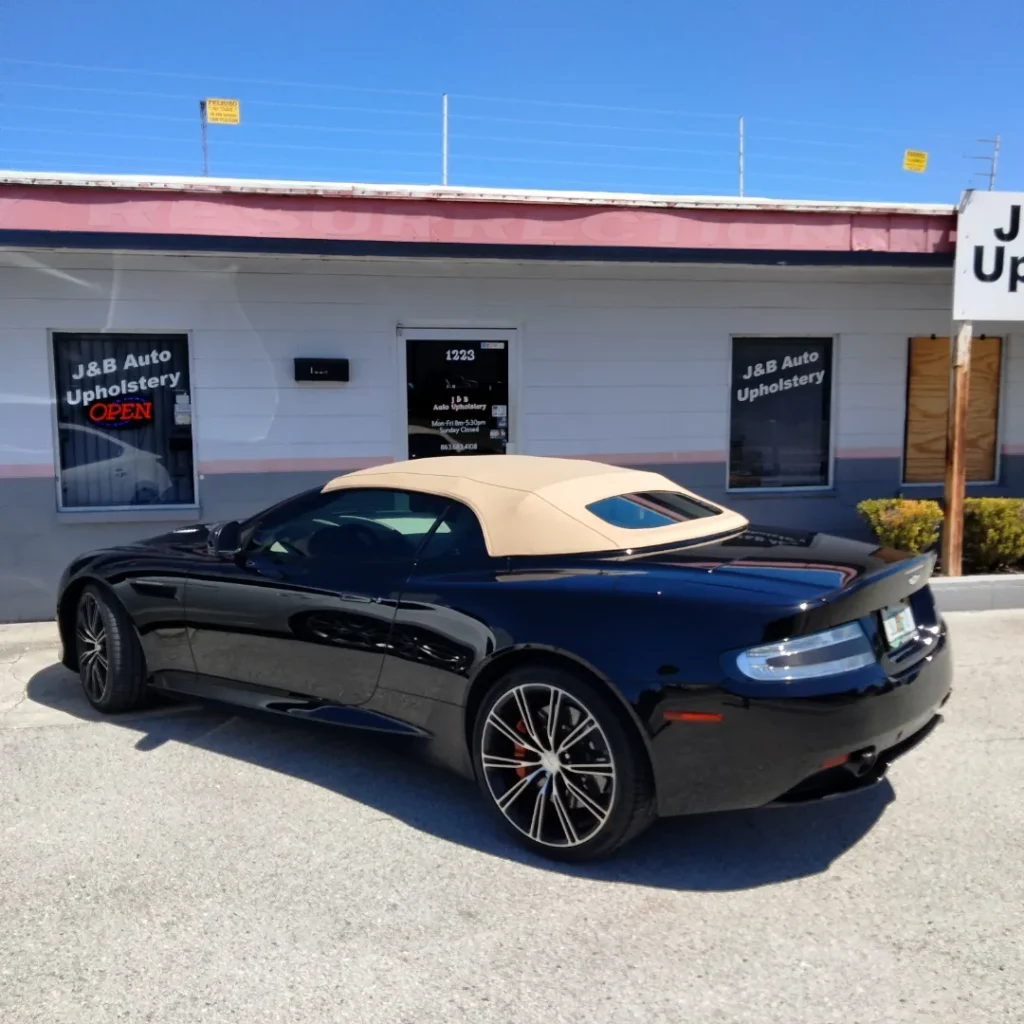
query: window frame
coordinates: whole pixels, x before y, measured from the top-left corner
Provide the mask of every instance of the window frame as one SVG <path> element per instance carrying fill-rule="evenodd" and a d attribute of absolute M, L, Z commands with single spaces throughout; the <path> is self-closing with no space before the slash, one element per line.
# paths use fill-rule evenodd
<path fill-rule="evenodd" d="M 1000 341 L 999 368 L 999 386 L 997 390 L 998 405 L 994 443 L 993 478 L 985 480 L 966 480 L 966 488 L 997 487 L 1001 479 L 1003 439 L 1005 435 L 1008 357 L 1011 335 L 1006 332 L 989 334 L 982 332 L 976 336 L 980 339 L 994 338 Z M 907 434 L 909 423 L 910 376 L 912 347 L 915 338 L 930 338 L 937 339 L 944 336 L 933 332 L 908 335 L 906 341 L 904 368 L 904 407 L 903 426 L 900 450 L 900 488 L 926 491 L 944 487 L 944 480 L 907 482 L 905 478 L 907 457 Z M 946 335 L 947 341 L 952 345 L 956 339 Z"/>
<path fill-rule="evenodd" d="M 727 400 L 725 422 L 725 493 L 750 496 L 762 495 L 817 494 L 836 493 L 835 481 L 837 400 L 839 377 L 841 335 L 816 332 L 770 333 L 743 332 L 731 334 L 729 340 L 729 354 L 726 367 Z M 831 377 L 829 397 L 829 421 L 827 453 L 828 479 L 824 484 L 793 486 L 731 487 L 732 390 L 735 344 L 736 340 L 779 341 L 804 341 L 808 342 L 829 340 L 831 344 Z"/>
<path fill-rule="evenodd" d="M 405 488 L 370 486 L 355 488 L 346 488 L 326 492 L 318 488 L 309 488 L 279 502 L 257 513 L 240 524 L 242 531 L 242 552 L 260 557 L 280 559 L 286 564 L 294 564 L 299 561 L 306 562 L 313 556 L 307 555 L 293 556 L 286 553 L 255 551 L 251 547 L 254 535 L 261 527 L 265 519 L 281 512 L 300 499 L 318 497 L 323 499 L 323 504 L 327 505 L 347 495 L 369 492 L 387 492 L 397 494 L 422 496 L 438 503 L 439 509 L 433 522 L 412 552 L 399 558 L 368 558 L 360 560 L 360 564 L 369 565 L 386 564 L 391 565 L 401 563 L 407 559 L 411 570 L 423 546 L 432 535 L 452 504 L 450 500 L 440 496 Z"/>
<path fill-rule="evenodd" d="M 487 549 L 486 535 L 477 513 L 465 502 L 452 498 L 447 498 L 444 509 L 423 539 L 416 552 L 414 560 L 417 570 L 439 567 L 442 572 L 451 566 L 467 564 L 471 567 L 494 563 L 495 559 Z M 471 516 L 477 527 L 482 543 L 483 553 L 479 559 L 457 559 L 449 556 L 435 557 L 425 557 L 424 553 L 440 526 L 453 509 L 463 510 Z"/>
<path fill-rule="evenodd" d="M 82 517 L 98 521 L 107 513 L 115 514 L 114 519 L 121 520 L 126 513 L 157 521 L 181 517 L 180 513 L 197 513 L 201 508 L 198 450 L 198 428 L 199 420 L 196 397 L 195 352 L 193 331 L 179 327 L 161 328 L 140 328 L 122 327 L 115 329 L 96 327 L 69 326 L 47 328 L 47 364 L 51 401 L 51 439 L 53 459 L 56 512 L 63 518 Z M 194 501 L 186 503 L 163 504 L 75 505 L 66 507 L 63 503 L 59 403 L 55 338 L 59 334 L 104 334 L 112 337 L 125 336 L 135 337 L 177 335 L 183 337 L 186 343 L 191 419 L 190 428 L 192 479 Z"/>

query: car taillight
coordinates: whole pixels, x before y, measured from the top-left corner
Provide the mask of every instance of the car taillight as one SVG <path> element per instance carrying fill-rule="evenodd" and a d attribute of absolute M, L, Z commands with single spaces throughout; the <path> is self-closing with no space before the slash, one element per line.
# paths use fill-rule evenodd
<path fill-rule="evenodd" d="M 855 622 L 817 633 L 751 648 L 738 655 L 737 666 L 743 674 L 754 680 L 780 682 L 835 675 L 855 670 L 873 664 L 876 659 L 870 643 L 860 624 Z"/>

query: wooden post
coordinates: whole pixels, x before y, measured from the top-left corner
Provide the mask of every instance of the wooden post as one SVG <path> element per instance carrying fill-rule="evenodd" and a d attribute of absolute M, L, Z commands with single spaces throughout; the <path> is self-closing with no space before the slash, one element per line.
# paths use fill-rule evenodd
<path fill-rule="evenodd" d="M 944 490 L 945 515 L 942 542 L 942 572 L 947 576 L 960 576 L 962 571 L 963 525 L 963 507 L 966 485 L 966 427 L 969 393 L 972 325 L 969 321 L 959 325 L 952 347 L 952 364 Z"/>

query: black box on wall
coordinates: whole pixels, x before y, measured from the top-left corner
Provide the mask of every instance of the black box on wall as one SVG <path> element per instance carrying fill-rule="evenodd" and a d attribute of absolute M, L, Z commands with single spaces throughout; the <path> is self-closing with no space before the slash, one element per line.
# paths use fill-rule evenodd
<path fill-rule="evenodd" d="M 298 382 L 313 381 L 348 382 L 350 378 L 349 373 L 349 360 L 344 358 L 294 358 L 294 379 Z"/>

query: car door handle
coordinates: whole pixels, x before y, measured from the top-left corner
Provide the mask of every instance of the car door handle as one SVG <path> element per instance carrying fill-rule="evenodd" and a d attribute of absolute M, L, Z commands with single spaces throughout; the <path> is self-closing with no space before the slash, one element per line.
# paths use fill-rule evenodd
<path fill-rule="evenodd" d="M 346 593 L 339 594 L 340 600 L 357 603 L 373 603 L 374 599 L 366 595 Z"/>

